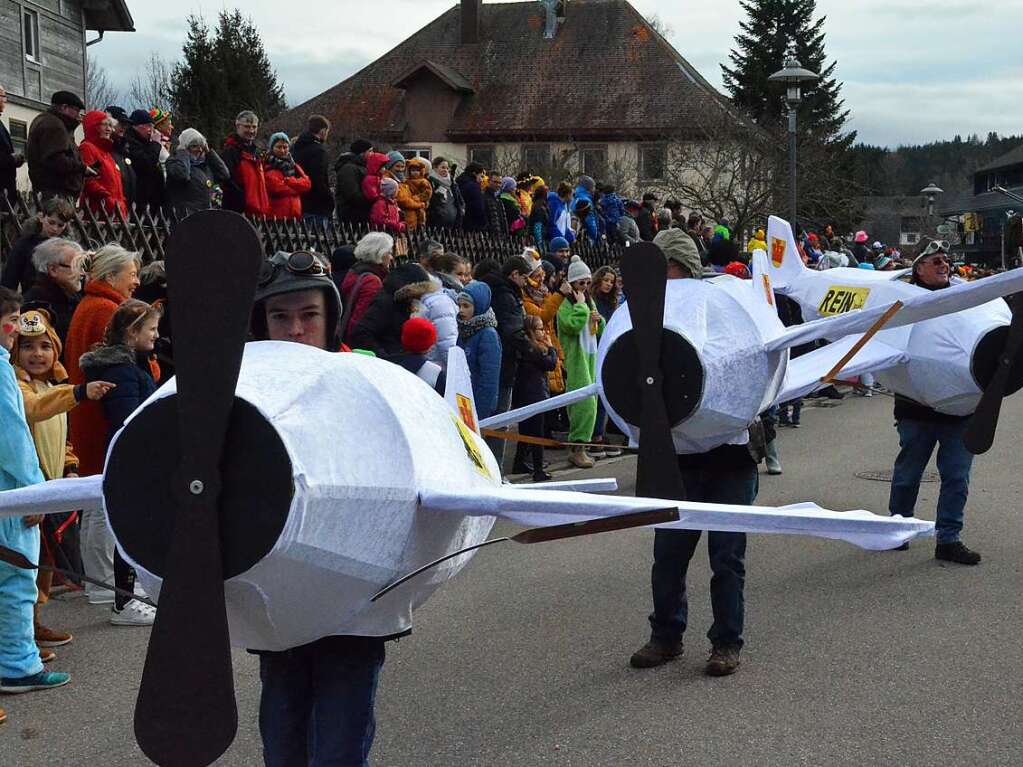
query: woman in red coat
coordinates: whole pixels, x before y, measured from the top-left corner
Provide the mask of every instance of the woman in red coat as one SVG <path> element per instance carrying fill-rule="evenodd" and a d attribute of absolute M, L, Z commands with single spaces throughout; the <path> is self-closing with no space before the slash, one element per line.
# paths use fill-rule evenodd
<path fill-rule="evenodd" d="M 305 172 L 294 160 L 290 152 L 290 139 L 284 132 L 273 133 L 270 139 L 270 151 L 264 159 L 264 173 L 270 208 L 269 217 L 284 219 L 297 219 L 302 217 L 302 207 L 301 196 L 311 190 L 311 181 Z"/>
<path fill-rule="evenodd" d="M 112 148 L 113 120 L 104 111 L 89 111 L 82 122 L 85 136 L 79 147 L 80 157 L 87 168 L 81 198 L 81 203 L 97 214 L 103 211 L 112 216 L 118 208 L 126 216 L 127 206 L 120 171 L 111 153 Z"/>
<path fill-rule="evenodd" d="M 85 376 L 79 364 L 80 357 L 103 339 L 107 325 L 121 303 L 128 299 L 139 285 L 139 255 L 114 244 L 108 244 L 92 255 L 83 297 L 71 319 L 65 346 L 65 364 L 71 384 L 85 384 Z M 79 457 L 79 475 L 84 476 L 102 473 L 104 465 L 108 426 L 101 402 L 84 401 L 69 413 L 69 429 L 74 450 Z M 113 539 L 104 521 L 102 512 L 87 511 L 82 515 L 81 532 L 82 561 L 86 574 L 108 583 L 113 579 Z M 86 592 L 91 604 L 107 604 L 113 602 L 113 593 L 87 583 Z M 154 379 L 159 377 L 158 367 L 154 372 Z"/>

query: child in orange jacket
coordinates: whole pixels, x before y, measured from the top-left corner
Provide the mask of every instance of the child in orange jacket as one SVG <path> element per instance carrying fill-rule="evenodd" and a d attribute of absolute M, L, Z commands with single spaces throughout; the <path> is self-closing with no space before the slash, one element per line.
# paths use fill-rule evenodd
<path fill-rule="evenodd" d="M 400 184 L 396 198 L 396 202 L 403 212 L 406 229 L 412 232 L 417 226 L 426 224 L 426 211 L 429 205 L 433 191 L 428 175 L 428 167 L 425 162 L 417 158 L 407 159 L 405 178 Z"/>

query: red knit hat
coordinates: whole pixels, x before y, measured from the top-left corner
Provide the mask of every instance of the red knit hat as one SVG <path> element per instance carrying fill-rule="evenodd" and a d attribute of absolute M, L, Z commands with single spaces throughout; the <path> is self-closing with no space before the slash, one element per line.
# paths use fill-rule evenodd
<path fill-rule="evenodd" d="M 404 349 L 409 353 L 424 354 L 435 345 L 437 340 L 437 332 L 433 323 L 425 318 L 415 317 L 408 320 L 403 324 L 401 334 L 401 342 Z"/>
<path fill-rule="evenodd" d="M 745 264 L 737 261 L 733 261 L 726 266 L 724 270 L 725 273 L 741 279 L 750 279 L 750 273 Z"/>

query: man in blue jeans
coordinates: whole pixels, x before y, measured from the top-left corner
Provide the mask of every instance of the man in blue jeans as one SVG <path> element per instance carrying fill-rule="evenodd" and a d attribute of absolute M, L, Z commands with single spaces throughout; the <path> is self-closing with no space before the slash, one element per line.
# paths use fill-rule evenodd
<path fill-rule="evenodd" d="M 967 565 L 979 564 L 982 556 L 964 545 L 960 540 L 973 456 L 966 448 L 963 437 L 969 416 L 954 416 L 942 413 L 905 397 L 896 396 L 894 413 L 900 440 L 900 451 L 895 463 L 890 495 L 889 510 L 892 515 L 913 516 L 923 472 L 934 450 L 938 445 L 937 466 L 941 481 L 936 517 L 936 540 L 935 555 L 937 559 Z M 931 290 L 943 289 L 949 286 L 951 269 L 945 241 L 932 241 L 924 246 L 913 264 L 912 283 Z M 908 550 L 908 542 L 899 546 L 896 550 Z"/>
<path fill-rule="evenodd" d="M 649 641 L 631 656 L 630 663 L 635 668 L 656 667 L 683 655 L 683 637 L 688 621 L 686 585 L 687 570 L 701 536 L 701 531 L 656 529 L 651 580 L 654 609 L 650 616 L 651 634 Z M 707 634 L 713 648 L 705 669 L 710 676 L 732 675 L 738 668 L 743 641 L 746 534 L 710 531 L 707 536 L 709 558 L 712 571 L 711 588 L 713 623 Z M 752 505 L 758 490 L 757 466 L 748 449 L 748 431 L 732 442 L 699 454 L 679 454 L 678 463 L 687 501 Z M 702 272 L 700 257 L 693 240 L 682 230 L 675 229 L 659 233 L 654 240 L 668 258 L 667 279 L 699 279 Z"/>
<path fill-rule="evenodd" d="M 378 680 L 385 658 L 385 641 L 398 637 L 336 635 L 279 652 L 259 651 L 262 688 L 259 721 L 265 767 L 366 767 L 375 732 L 374 706 Z M 290 341 L 336 352 L 341 347 L 338 328 L 342 311 L 340 293 L 323 266 L 318 262 L 311 268 L 300 262 L 293 263 L 287 253 L 278 253 L 270 260 L 274 268 L 267 271 L 269 279 L 258 288 L 250 326 L 255 340 Z"/>

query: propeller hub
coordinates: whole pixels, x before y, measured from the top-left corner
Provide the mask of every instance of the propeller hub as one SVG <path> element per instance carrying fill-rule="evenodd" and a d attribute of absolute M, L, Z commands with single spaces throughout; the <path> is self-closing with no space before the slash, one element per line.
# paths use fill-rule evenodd
<path fill-rule="evenodd" d="M 670 428 L 674 428 L 691 415 L 698 407 L 702 398 L 704 383 L 704 369 L 697 352 L 690 342 L 678 333 L 668 329 L 663 329 L 661 339 L 661 371 L 660 382 L 666 406 Z M 640 364 L 633 329 L 614 339 L 601 367 L 601 382 L 605 398 L 614 411 L 630 424 L 639 427 L 641 418 L 642 385 L 652 386 L 658 383 L 654 376 L 635 376 Z"/>
<path fill-rule="evenodd" d="M 998 366 L 1011 367 L 1004 395 L 1008 396 L 1023 388 L 1023 362 L 1018 358 L 1014 360 L 1004 353 L 1010 326 L 1004 325 L 988 331 L 976 345 L 971 361 L 971 372 L 977 386 L 983 390 L 987 388 Z"/>
<path fill-rule="evenodd" d="M 206 494 L 219 492 L 220 522 L 224 580 L 244 572 L 262 560 L 274 547 L 287 521 L 293 494 L 292 465 L 287 451 L 276 430 L 252 404 L 235 397 L 218 482 L 180 475 L 181 458 L 178 437 L 177 395 L 172 395 L 153 402 L 136 415 L 118 437 L 107 463 L 104 485 L 105 506 L 116 539 L 134 562 L 157 577 L 163 578 L 176 514 L 192 512 L 191 505 Z"/>

